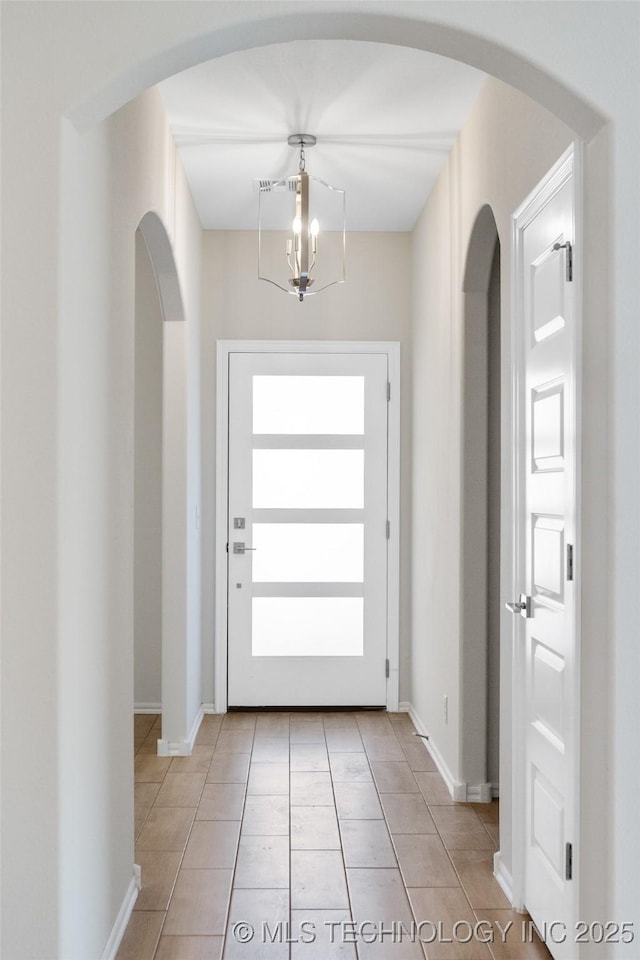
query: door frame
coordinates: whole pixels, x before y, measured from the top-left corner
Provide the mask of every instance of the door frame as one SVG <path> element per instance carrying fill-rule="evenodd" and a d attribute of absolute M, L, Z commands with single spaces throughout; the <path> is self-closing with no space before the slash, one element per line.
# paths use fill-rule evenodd
<path fill-rule="evenodd" d="M 397 712 L 399 703 L 400 516 L 400 343 L 392 341 L 326 341 L 218 340 L 217 345 L 216 419 L 216 546 L 214 669 L 215 713 L 226 713 L 228 702 L 228 672 L 227 653 L 228 631 L 228 584 L 227 541 L 229 425 L 229 354 L 234 353 L 284 353 L 387 354 L 390 388 L 387 425 L 387 514 L 390 525 L 387 559 L 387 656 L 389 660 L 389 673 L 386 686 L 386 709 Z"/>
<path fill-rule="evenodd" d="M 574 708 L 569 720 L 574 749 L 572 794 L 567 799 L 573 808 L 573 915 L 568 921 L 568 931 L 579 919 L 580 889 L 580 772 L 581 728 L 581 639 L 582 449 L 582 399 L 583 253 L 584 231 L 583 208 L 583 143 L 575 140 L 512 215 L 511 262 L 510 360 L 511 372 L 511 485 L 512 575 L 509 599 L 515 599 L 524 588 L 525 566 L 525 544 L 517 521 L 524 509 L 525 481 L 518 445 L 526 441 L 522 393 L 525 320 L 521 295 L 523 274 L 523 234 L 525 229 L 567 179 L 573 178 L 573 246 L 574 322 L 575 332 L 572 361 L 575 397 L 575 456 L 574 475 L 575 521 L 574 565 L 575 575 L 575 602 L 574 635 L 575 669 L 570 683 Z M 526 714 L 524 649 L 521 634 L 525 626 L 521 617 L 510 615 L 506 638 L 512 649 L 512 679 L 511 701 L 513 734 L 511 755 L 513 795 L 512 818 L 512 902 L 515 909 L 525 909 L 526 775 L 524 759 Z M 575 944 L 577 960 L 581 946 Z"/>

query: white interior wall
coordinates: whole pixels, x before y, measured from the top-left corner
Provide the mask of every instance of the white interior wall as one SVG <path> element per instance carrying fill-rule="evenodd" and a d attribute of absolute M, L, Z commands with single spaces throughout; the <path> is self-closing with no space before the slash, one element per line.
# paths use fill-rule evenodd
<path fill-rule="evenodd" d="M 463 781 L 460 758 L 462 698 L 470 694 L 459 687 L 461 620 L 461 532 L 460 528 L 462 413 L 461 383 L 464 336 L 462 301 L 463 275 L 470 236 L 479 210 L 488 202 L 496 220 L 502 251 L 502 317 L 509 318 L 510 218 L 513 211 L 571 142 L 571 132 L 533 102 L 491 78 L 485 84 L 458 141 L 414 231 L 414 315 L 413 338 L 414 385 L 413 448 L 414 467 L 412 572 L 413 584 L 412 702 L 455 782 Z M 510 704 L 508 695 L 502 696 L 501 845 L 509 864 L 510 838 Z M 503 491 L 509 490 L 509 338 L 505 323 L 502 342 L 503 394 Z M 502 592 L 510 590 L 510 544 L 506 501 L 503 505 Z M 511 670 L 509 648 L 504 644 L 501 668 L 505 695 Z M 449 721 L 444 721 L 443 696 L 449 697 Z"/>
<path fill-rule="evenodd" d="M 532 101 L 494 79 L 488 79 L 414 231 L 414 305 L 413 348 L 414 370 L 412 608 L 412 702 L 455 781 L 460 779 L 461 702 L 467 691 L 459 690 L 461 561 L 459 521 L 460 482 L 462 331 L 461 291 L 466 253 L 476 214 L 486 202 L 492 207 L 501 245 L 502 371 L 502 491 L 501 595 L 504 600 L 511 591 L 511 548 L 508 509 L 510 482 L 510 270 L 511 214 L 571 142 L 572 132 Z M 501 856 L 508 872 L 512 861 L 510 631 L 508 616 L 501 610 L 501 716 L 500 720 Z M 603 350 L 598 319 L 590 303 L 585 311 L 585 393 L 603 398 L 606 381 L 593 350 Z M 595 816 L 604 817 L 604 798 L 583 787 L 583 818 L 589 838 L 589 860 L 597 854 L 606 863 L 606 841 L 587 828 Z M 586 535 L 597 528 L 603 473 L 592 464 L 592 472 L 585 469 L 583 507 L 588 521 Z M 581 871 L 584 910 L 607 911 L 603 888 L 588 871 Z M 604 282 L 606 261 L 601 250 L 587 249 L 584 269 Z M 606 726 L 606 665 L 601 675 L 602 690 L 597 703 L 589 702 L 588 712 Z M 588 658 L 602 634 L 584 617 L 582 646 Z M 598 765 L 584 755 L 583 785 L 601 776 Z M 602 189 L 601 171 L 587 157 L 587 179 L 594 194 L 598 182 Z M 585 597 L 594 590 L 593 570 L 583 569 Z M 449 698 L 449 723 L 444 722 L 442 704 L 445 693 Z M 597 444 L 597 434 L 590 434 L 587 444 L 590 450 Z M 589 192 L 586 205 L 591 216 Z"/>
<path fill-rule="evenodd" d="M 450 217 L 451 167 L 447 164 L 413 233 L 413 314 L 412 359 L 414 368 L 412 449 L 413 465 L 412 500 L 412 640 L 411 651 L 412 683 L 410 700 L 418 716 L 456 777 L 457 761 L 459 701 L 455 694 L 458 682 L 460 652 L 456 639 L 460 634 L 459 600 L 458 596 L 459 558 L 455 545 L 460 543 L 459 512 L 460 454 L 454 439 L 460 435 L 454 420 L 460 393 L 455 342 L 455 296 L 452 305 L 452 243 Z M 443 696 L 450 697 L 449 723 L 445 727 L 443 719 Z"/>
<path fill-rule="evenodd" d="M 216 339 L 320 340 L 392 340 L 401 342 L 402 386 L 401 407 L 402 425 L 401 532 L 400 699 L 407 700 L 409 687 L 409 547 L 411 527 L 410 510 L 410 421 L 411 373 L 409 332 L 410 318 L 410 234 L 401 233 L 349 233 L 347 241 L 347 282 L 306 299 L 303 303 L 257 278 L 257 234 L 247 231 L 205 231 L 203 249 L 203 333 L 202 337 L 203 507 L 203 667 L 205 703 L 213 700 L 213 666 L 215 547 L 215 387 Z"/>
<path fill-rule="evenodd" d="M 56 383 L 60 418 L 57 445 L 73 454 L 55 457 L 57 522 L 64 535 L 56 541 L 57 617 L 49 626 L 49 642 L 56 650 L 58 664 L 56 718 L 59 730 L 54 754 L 58 771 L 58 786 L 53 795 L 56 811 L 45 810 L 29 827 L 35 842 L 44 834 L 53 847 L 33 857 L 52 877 L 27 869 L 28 889 L 3 891 L 3 955 L 21 957 L 60 956 L 64 945 L 75 960 L 74 943 L 95 947 L 96 930 L 105 938 L 110 918 L 131 877 L 126 864 L 126 838 L 132 828 L 132 810 L 126 799 L 132 787 L 131 761 L 127 754 L 133 686 L 132 601 L 132 501 L 113 467 L 132 441 L 133 417 L 123 432 L 120 398 L 133 366 L 121 363 L 129 336 L 113 302 L 108 268 L 109 256 L 110 136 L 105 126 L 79 142 L 71 130 L 64 129 L 62 152 L 67 158 L 61 183 L 68 214 L 62 225 L 65 247 L 59 291 L 61 310 L 57 323 L 57 361 L 64 373 Z M 51 799 L 23 739 L 19 769 L 12 774 L 12 787 L 19 797 L 36 791 Z M 3 817 L 8 839 L 2 845 L 7 878 L 17 862 L 26 865 L 17 822 Z M 40 924 L 35 930 L 23 897 L 36 896 L 49 903 L 53 889 L 57 894 L 55 926 Z M 104 879 L 114 868 L 113 881 L 105 886 Z M 41 400 L 40 385 L 32 384 L 35 395 Z M 81 272 L 76 276 L 72 265 L 81 263 Z M 90 916 L 83 909 L 84 902 L 90 905 Z M 130 278 L 133 301 L 133 261 Z"/>
<path fill-rule="evenodd" d="M 638 930 L 640 894 L 629 853 L 638 818 L 631 818 L 628 788 L 636 795 L 640 764 L 629 762 L 631 728 L 613 718 L 617 702 L 628 686 L 616 676 L 623 662 L 633 675 L 636 668 L 627 648 L 623 610 L 615 616 L 617 567 L 624 546 L 615 532 L 615 502 L 626 482 L 618 473 L 619 465 L 613 468 L 614 438 L 619 437 L 629 410 L 620 408 L 611 388 L 617 372 L 617 325 L 602 321 L 616 315 L 614 281 L 614 189 L 610 179 L 611 129 L 605 129 L 585 147 L 585 182 L 583 291 L 584 297 L 582 415 L 582 544 L 577 560 L 582 566 L 583 582 L 581 601 L 582 643 L 580 662 L 582 676 L 580 817 L 587 840 L 580 854 L 582 916 L 593 922 L 601 913 L 628 917 Z M 633 950 L 616 947 L 610 955 L 633 958 Z M 629 514 L 629 537 L 633 541 L 634 513 Z M 634 723 L 630 701 L 626 701 L 630 724 Z M 602 583 L 609 575 L 609 590 L 603 594 Z M 589 955 L 600 960 L 598 946 Z M 633 343 L 628 341 L 628 349 L 633 353 Z"/>
<path fill-rule="evenodd" d="M 146 211 L 155 208 L 172 228 L 175 244 L 185 243 L 194 211 L 175 191 L 175 157 L 158 95 L 153 91 L 83 137 L 63 122 L 60 171 L 50 156 L 55 189 L 50 196 L 46 178 L 29 177 L 28 189 L 9 217 L 13 248 L 20 250 L 20 224 L 39 222 L 42 262 L 37 285 L 23 277 L 26 261 L 3 286 L 4 308 L 10 301 L 14 335 L 4 342 L 3 360 L 14 370 L 24 359 L 20 390 L 28 400 L 19 410 L 3 403 L 4 435 L 17 455 L 5 480 L 12 492 L 12 514 L 31 519 L 21 529 L 21 547 L 16 555 L 4 540 L 4 567 L 9 554 L 22 586 L 12 596 L 13 637 L 19 638 L 12 672 L 3 668 L 3 681 L 21 705 L 4 700 L 3 745 L 3 955 L 14 958 L 59 957 L 75 960 L 100 957 L 133 877 L 133 624 L 135 231 Z M 28 125 L 16 110 L 8 123 L 22 160 L 30 154 L 29 139 L 42 135 L 50 106 L 40 90 Z M 190 268 L 182 274 L 183 289 L 194 286 L 193 306 L 199 298 L 199 259 L 189 248 Z M 30 468 L 25 459 L 28 449 L 40 451 Z M 63 214 L 57 221 L 58 174 Z M 30 290 L 43 300 L 34 314 Z M 31 446 L 36 434 L 46 438 L 45 447 Z M 33 561 L 51 562 L 50 576 Z M 59 234 L 62 248 L 59 263 L 54 252 Z M 181 533 L 186 538 L 186 511 Z"/>
<path fill-rule="evenodd" d="M 134 193 L 154 195 L 166 151 L 146 127 L 130 130 L 130 144 L 145 145 L 122 198 L 109 179 L 109 146 L 104 129 L 79 137 L 136 94 L 178 69 L 243 46 L 308 36 L 341 36 L 397 42 L 459 57 L 526 90 L 590 138 L 610 119 L 611 124 L 587 145 L 587 311 L 584 397 L 586 502 L 582 562 L 591 587 L 584 597 L 583 691 L 585 699 L 584 816 L 604 797 L 611 802 L 605 819 L 590 818 L 592 831 L 610 840 L 610 854 L 595 842 L 581 852 L 581 870 L 592 878 L 594 919 L 638 920 L 637 827 L 635 808 L 640 772 L 634 759 L 638 723 L 640 507 L 636 492 L 640 461 L 637 303 L 639 242 L 635 197 L 640 133 L 638 37 L 640 10 L 628 3 L 510 4 L 483 2 L 470 4 L 358 2 L 249 4 L 196 2 L 128 4 L 26 2 L 2 5 L 3 280 L 2 287 L 2 790 L 3 950 L 8 957 L 97 956 L 92 946 L 117 915 L 124 881 L 121 835 L 127 828 L 127 767 L 118 763 L 132 697 L 121 638 L 129 632 L 127 570 L 130 488 L 131 369 L 120 323 L 132 319 L 115 296 L 126 281 L 115 268 L 132 253 L 123 242 L 122 209 Z M 83 469 L 89 486 L 77 479 L 58 510 L 57 493 Z M 86 847 L 88 810 L 92 812 L 93 843 Z M 34 237 L 38 246 L 37 284 L 33 282 Z M 59 924 L 64 928 L 64 952 L 57 949 Z M 77 877 L 69 852 L 79 847 Z M 167 212 L 163 188 L 156 209 Z M 74 795 L 82 817 L 74 822 Z M 605 895 L 610 909 L 598 909 Z"/>
<path fill-rule="evenodd" d="M 500 586 L 500 547 L 501 535 L 500 512 L 501 454 L 501 327 L 500 292 L 501 278 L 500 249 L 497 245 L 491 270 L 488 294 L 488 351 L 487 364 L 488 386 L 488 434 L 487 438 L 488 484 L 487 577 L 487 781 L 497 787 L 500 781 L 500 625 L 502 608 Z"/>
<path fill-rule="evenodd" d="M 163 317 L 154 271 L 142 234 L 138 229 L 135 241 L 135 338 L 134 517 L 134 706 L 141 709 L 161 706 L 162 684 L 162 386 L 163 360 Z"/>
<path fill-rule="evenodd" d="M 203 234 L 183 168 L 171 138 L 170 153 L 172 158 L 173 210 L 173 226 L 172 237 L 177 271 L 182 290 L 184 314 L 186 321 L 186 367 L 182 378 L 187 387 L 185 432 L 187 443 L 186 462 L 187 466 L 185 527 L 182 534 L 186 547 L 186 622 L 185 626 L 186 656 L 185 714 L 175 734 L 184 730 L 191 734 L 197 721 L 203 698 L 201 614 L 202 597 L 201 480 L 202 473 L 201 454 L 201 335 L 202 310 L 201 299 L 202 244 Z M 171 357 L 165 353 L 165 362 L 171 364 Z"/>

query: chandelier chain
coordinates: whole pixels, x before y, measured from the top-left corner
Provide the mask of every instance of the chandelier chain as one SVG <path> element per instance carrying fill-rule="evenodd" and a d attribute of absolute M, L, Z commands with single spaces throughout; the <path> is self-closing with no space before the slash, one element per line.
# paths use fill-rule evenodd
<path fill-rule="evenodd" d="M 301 173 L 305 171 L 306 159 L 305 154 L 304 145 L 305 144 L 301 143 L 300 148 L 299 171 Z"/>

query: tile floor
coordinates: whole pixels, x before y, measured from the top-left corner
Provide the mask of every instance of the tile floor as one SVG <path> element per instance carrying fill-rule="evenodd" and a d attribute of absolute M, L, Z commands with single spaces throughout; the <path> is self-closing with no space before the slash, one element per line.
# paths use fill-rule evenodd
<path fill-rule="evenodd" d="M 118 960 L 352 960 L 547 960 L 550 956 L 540 941 L 522 942 L 523 917 L 513 912 L 492 874 L 493 855 L 498 843 L 498 805 L 455 804 L 406 714 L 333 712 L 329 713 L 238 713 L 205 717 L 191 758 L 158 758 L 159 717 L 135 716 L 136 860 L 142 867 L 143 886 L 119 951 Z"/>

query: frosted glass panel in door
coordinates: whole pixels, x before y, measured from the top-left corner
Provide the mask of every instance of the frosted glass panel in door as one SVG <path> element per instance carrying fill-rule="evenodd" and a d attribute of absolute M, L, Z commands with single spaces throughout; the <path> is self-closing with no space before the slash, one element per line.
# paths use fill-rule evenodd
<path fill-rule="evenodd" d="M 364 376 L 253 376 L 253 434 L 301 434 L 314 435 L 323 434 L 356 435 L 364 433 Z"/>
<path fill-rule="evenodd" d="M 266 449 L 254 449 L 253 454 L 253 507 L 277 509 L 362 509 L 364 505 L 364 450 Z"/>
<path fill-rule="evenodd" d="M 362 582 L 364 577 L 364 525 L 347 523 L 291 523 L 269 524 L 255 523 L 253 527 L 253 582 L 306 582 Z"/>
<path fill-rule="evenodd" d="M 363 656 L 363 618 L 364 602 L 363 598 L 326 597 L 282 597 L 266 598 L 254 597 L 252 601 L 252 656 L 293 657 Z"/>

